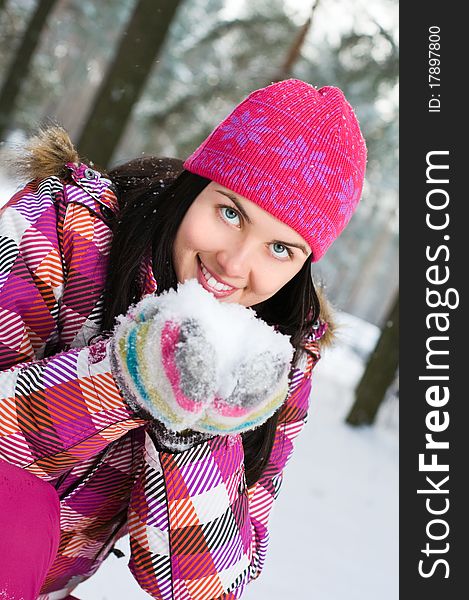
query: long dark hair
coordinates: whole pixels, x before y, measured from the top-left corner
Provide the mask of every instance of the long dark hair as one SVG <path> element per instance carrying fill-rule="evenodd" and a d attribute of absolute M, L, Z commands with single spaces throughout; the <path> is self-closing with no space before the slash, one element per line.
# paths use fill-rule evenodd
<path fill-rule="evenodd" d="M 201 191 L 209 184 L 210 180 L 183 170 L 182 161 L 172 158 L 145 157 L 130 161 L 111 170 L 108 174 L 113 183 L 119 202 L 119 212 L 112 225 L 113 237 L 109 259 L 108 277 L 104 297 L 102 330 L 111 330 L 118 315 L 125 313 L 130 305 L 139 300 L 143 292 L 139 276 L 142 261 L 150 252 L 158 293 L 176 287 L 177 280 L 172 261 L 172 251 L 174 240 L 180 224 L 189 207 Z M 309 259 L 299 272 L 271 298 L 253 307 L 259 317 L 289 336 L 295 349 L 294 366 L 304 350 L 303 343 L 319 316 L 320 303 L 311 278 Z M 259 479 L 267 464 L 272 448 L 279 417 L 279 411 L 258 428 L 243 434 L 247 485 L 251 486 Z"/>

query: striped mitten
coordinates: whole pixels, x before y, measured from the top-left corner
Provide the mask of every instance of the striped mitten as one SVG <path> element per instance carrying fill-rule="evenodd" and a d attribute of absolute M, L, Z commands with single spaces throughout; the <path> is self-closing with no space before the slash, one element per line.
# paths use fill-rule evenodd
<path fill-rule="evenodd" d="M 112 343 L 112 367 L 114 376 L 125 399 L 136 409 L 142 409 L 172 432 L 183 432 L 183 438 L 187 430 L 217 435 L 246 431 L 260 425 L 276 411 L 285 399 L 288 389 L 288 375 L 293 354 L 293 349 L 287 336 L 281 334 L 256 317 L 254 311 L 237 304 L 219 302 L 194 279 L 158 296 L 147 296 L 120 318 L 114 332 Z"/>

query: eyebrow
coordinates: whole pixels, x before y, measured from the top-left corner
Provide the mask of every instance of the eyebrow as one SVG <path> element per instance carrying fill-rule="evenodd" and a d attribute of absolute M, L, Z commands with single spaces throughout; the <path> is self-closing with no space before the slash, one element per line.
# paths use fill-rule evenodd
<path fill-rule="evenodd" d="M 232 194 L 223 190 L 217 189 L 216 191 L 222 194 L 230 199 L 235 205 L 245 220 L 250 224 L 253 224 L 249 216 L 246 212 L 239 199 Z M 305 245 L 291 242 L 288 242 L 280 240 L 276 240 L 275 242 L 285 246 L 294 247 L 300 249 L 308 257 L 308 251 Z"/>

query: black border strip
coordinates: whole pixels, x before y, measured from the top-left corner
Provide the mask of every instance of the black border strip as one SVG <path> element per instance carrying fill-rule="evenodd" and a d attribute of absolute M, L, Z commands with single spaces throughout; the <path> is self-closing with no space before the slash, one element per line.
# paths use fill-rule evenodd
<path fill-rule="evenodd" d="M 400 400 L 401 404 L 400 447 L 400 598 L 425 600 L 457 598 L 466 595 L 466 531 L 469 521 L 465 513 L 466 499 L 468 401 L 464 371 L 469 372 L 464 334 L 469 330 L 466 320 L 466 282 L 469 277 L 468 185 L 463 180 L 469 173 L 467 162 L 469 96 L 467 92 L 467 44 L 469 28 L 462 14 L 463 3 L 429 1 L 421 4 L 409 3 L 400 5 L 401 45 L 400 96 L 400 226 L 401 294 Z M 426 447 L 430 433 L 435 448 Z M 427 172 L 429 163 L 449 168 L 432 168 Z M 430 470 L 432 460 L 441 470 Z M 442 306 L 446 298 L 453 308 Z M 448 354 L 432 354 L 437 349 Z M 439 66 L 439 72 L 429 68 Z"/>

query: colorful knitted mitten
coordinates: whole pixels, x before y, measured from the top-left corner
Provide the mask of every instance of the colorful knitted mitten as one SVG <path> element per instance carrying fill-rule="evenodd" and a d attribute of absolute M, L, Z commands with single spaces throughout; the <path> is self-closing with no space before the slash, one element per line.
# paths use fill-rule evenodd
<path fill-rule="evenodd" d="M 136 409 L 142 409 L 164 425 L 169 431 L 178 432 L 189 430 L 210 434 L 228 434 L 245 431 L 259 426 L 277 410 L 285 399 L 288 389 L 288 375 L 293 354 L 293 349 L 287 336 L 281 334 L 256 317 L 254 311 L 237 304 L 219 302 L 194 279 L 158 296 L 147 296 L 119 318 L 112 340 L 112 364 L 113 374 L 126 401 Z"/>

